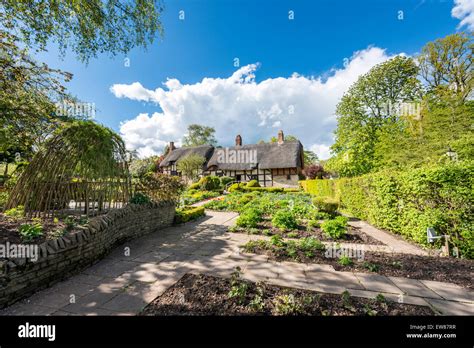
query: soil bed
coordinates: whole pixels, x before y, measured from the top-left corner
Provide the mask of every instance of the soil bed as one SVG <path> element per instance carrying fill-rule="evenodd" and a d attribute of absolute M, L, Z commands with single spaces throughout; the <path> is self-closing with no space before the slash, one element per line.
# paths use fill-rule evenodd
<path fill-rule="evenodd" d="M 40 244 L 47 240 L 55 239 L 66 234 L 68 230 L 64 221 L 60 220 L 55 221 L 52 219 L 33 219 L 25 217 L 15 218 L 8 217 L 4 214 L 0 212 L 0 244 L 4 244 L 8 242 L 12 244 Z M 31 240 L 24 240 L 19 232 L 20 225 L 28 224 L 33 225 L 38 224 L 42 224 L 42 235 L 38 236 Z M 78 220 L 79 218 L 75 217 L 74 219 Z"/>
<path fill-rule="evenodd" d="M 297 251 L 297 256 L 293 258 L 287 255 L 284 249 L 273 247 L 264 248 L 257 246 L 253 246 L 249 248 L 244 248 L 246 252 L 268 255 L 272 260 L 281 261 L 289 261 L 305 263 L 311 263 L 330 264 L 338 271 L 352 271 L 368 273 L 375 273 L 387 276 L 403 277 L 424 280 L 432 280 L 436 281 L 454 283 L 469 289 L 474 289 L 474 261 L 461 259 L 391 253 L 365 252 L 362 260 L 352 259 L 353 264 L 344 266 L 340 264 L 338 258 L 327 258 L 324 251 L 319 251 L 315 252 L 313 257 L 307 257 L 302 251 Z"/>
<path fill-rule="evenodd" d="M 283 231 L 272 226 L 271 221 L 266 220 L 258 224 L 258 227 L 253 229 L 236 227 L 232 232 L 262 235 L 269 236 L 279 234 L 285 238 L 303 238 L 312 236 L 317 238 L 322 241 L 332 242 L 361 244 L 384 245 L 381 241 L 371 237 L 363 232 L 357 227 L 349 226 L 346 234 L 342 238 L 335 240 L 326 235 L 320 228 L 313 227 L 308 231 L 305 226 L 300 226 L 295 230 L 289 230 Z"/>
<path fill-rule="evenodd" d="M 320 316 L 399 315 L 435 315 L 429 307 L 402 304 L 388 300 L 382 297 L 375 299 L 368 299 L 349 296 L 347 293 L 342 295 L 322 294 L 312 291 L 279 287 L 261 283 L 256 284 L 238 279 L 239 288 L 246 288 L 242 297 L 229 298 L 229 293 L 232 289 L 231 280 L 205 275 L 186 274 L 175 284 L 146 307 L 139 315 L 153 316 L 170 315 L 305 315 Z"/>

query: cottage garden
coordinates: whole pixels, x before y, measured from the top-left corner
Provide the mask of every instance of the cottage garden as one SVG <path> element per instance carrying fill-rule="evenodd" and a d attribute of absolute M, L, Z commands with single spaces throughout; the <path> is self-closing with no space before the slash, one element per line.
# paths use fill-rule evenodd
<path fill-rule="evenodd" d="M 282 156 L 268 157 L 261 169 L 252 167 L 249 179 L 245 170 L 212 171 L 215 175 L 202 174 L 206 158 L 198 158 L 198 167 L 190 167 L 191 178 L 181 178 L 179 154 L 192 148 L 173 149 L 138 171 L 131 170 L 130 156 L 120 135 L 94 122 L 75 119 L 50 122 L 39 139 L 29 139 L 30 131 L 18 145 L 13 130 L 42 125 L 18 119 L 7 127 L 0 194 L 0 314 L 89 315 L 232 315 L 236 314 L 299 315 L 465 315 L 474 313 L 474 226 L 472 128 L 472 71 L 464 71 L 465 78 L 452 80 L 446 75 L 447 84 L 425 89 L 422 102 L 428 105 L 421 118 L 374 114 L 361 114 L 361 110 L 378 110 L 380 105 L 366 105 L 369 100 L 400 102 L 420 93 L 419 68 L 411 58 L 398 56 L 371 69 L 348 90 L 337 107 L 338 123 L 333 157 L 323 165 L 304 162 L 305 151 L 299 141 L 284 142 L 283 131 L 275 142 L 254 145 L 265 152 L 293 149 L 292 163 L 270 163 Z M 457 33 L 425 46 L 419 61 L 430 72 L 447 62 L 432 61 L 437 49 L 456 47 L 472 61 L 471 38 Z M 209 155 L 214 146 L 201 144 L 192 144 Z M 401 81 L 392 82 L 391 75 L 404 77 Z M 368 92 L 389 94 L 365 97 Z M 306 177 L 295 184 L 304 169 Z M 15 87 L 4 95 L 16 95 Z M 11 156 L 18 151 L 26 158 Z M 243 146 L 239 135 L 235 146 Z M 47 110 L 42 106 L 32 110 Z"/>

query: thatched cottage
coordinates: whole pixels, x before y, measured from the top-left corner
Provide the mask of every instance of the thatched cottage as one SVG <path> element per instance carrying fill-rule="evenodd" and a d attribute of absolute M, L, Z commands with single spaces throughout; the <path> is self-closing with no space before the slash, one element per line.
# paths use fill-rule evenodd
<path fill-rule="evenodd" d="M 174 143 L 170 143 L 168 153 L 160 164 L 160 168 L 166 173 L 172 175 L 180 175 L 176 165 L 179 160 L 191 154 L 202 156 L 205 160 L 202 170 L 201 175 L 211 175 L 232 177 L 238 182 L 245 182 L 256 179 L 264 187 L 272 186 L 293 187 L 298 185 L 298 180 L 304 165 L 303 146 L 298 140 L 292 141 L 285 141 L 283 131 L 278 132 L 278 141 L 274 143 L 267 143 L 243 145 L 241 135 L 236 135 L 235 146 L 223 148 L 205 145 L 190 147 L 175 148 Z"/>

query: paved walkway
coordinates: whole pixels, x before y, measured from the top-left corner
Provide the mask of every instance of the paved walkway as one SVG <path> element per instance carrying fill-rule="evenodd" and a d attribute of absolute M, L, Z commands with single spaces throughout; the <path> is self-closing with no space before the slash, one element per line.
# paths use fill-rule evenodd
<path fill-rule="evenodd" d="M 202 273 L 227 277 L 240 265 L 242 272 L 242 277 L 252 281 L 265 281 L 271 284 L 338 294 L 347 290 L 355 296 L 371 298 L 381 293 L 388 298 L 406 303 L 431 306 L 441 313 L 447 315 L 474 315 L 474 293 L 456 285 L 432 281 L 421 281 L 407 278 L 387 277 L 375 274 L 371 274 L 335 271 L 330 265 L 308 264 L 269 261 L 267 256 L 241 253 L 239 246 L 256 236 L 225 232 L 228 226 L 232 224 L 238 214 L 225 212 L 208 212 L 206 217 L 196 222 L 168 228 L 124 244 L 113 251 L 109 256 L 70 279 L 38 293 L 1 311 L 0 315 L 134 315 L 188 272 Z M 124 251 L 126 247 L 130 248 L 131 255 L 126 257 Z"/>

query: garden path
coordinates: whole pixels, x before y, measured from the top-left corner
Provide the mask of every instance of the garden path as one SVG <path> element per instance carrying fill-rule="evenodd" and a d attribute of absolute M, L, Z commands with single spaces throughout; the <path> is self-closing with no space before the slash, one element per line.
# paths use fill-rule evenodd
<path fill-rule="evenodd" d="M 67 280 L 59 283 L 1 311 L 0 315 L 135 315 L 145 306 L 176 282 L 185 274 L 191 272 L 229 277 L 238 265 L 241 269 L 243 278 L 253 281 L 263 281 L 275 285 L 306 289 L 322 292 L 339 294 L 346 290 L 355 296 L 372 298 L 381 293 L 387 298 L 410 304 L 430 306 L 445 315 L 474 315 L 474 292 L 453 284 L 353 272 L 339 272 L 329 265 L 271 261 L 266 256 L 242 253 L 239 246 L 248 241 L 259 237 L 240 234 L 228 233 L 226 228 L 234 223 L 238 214 L 230 212 L 207 212 L 207 216 L 197 221 L 165 229 L 126 243 L 118 247 L 104 259 Z M 126 247 L 130 248 L 130 255 L 126 256 L 124 251 Z"/>

